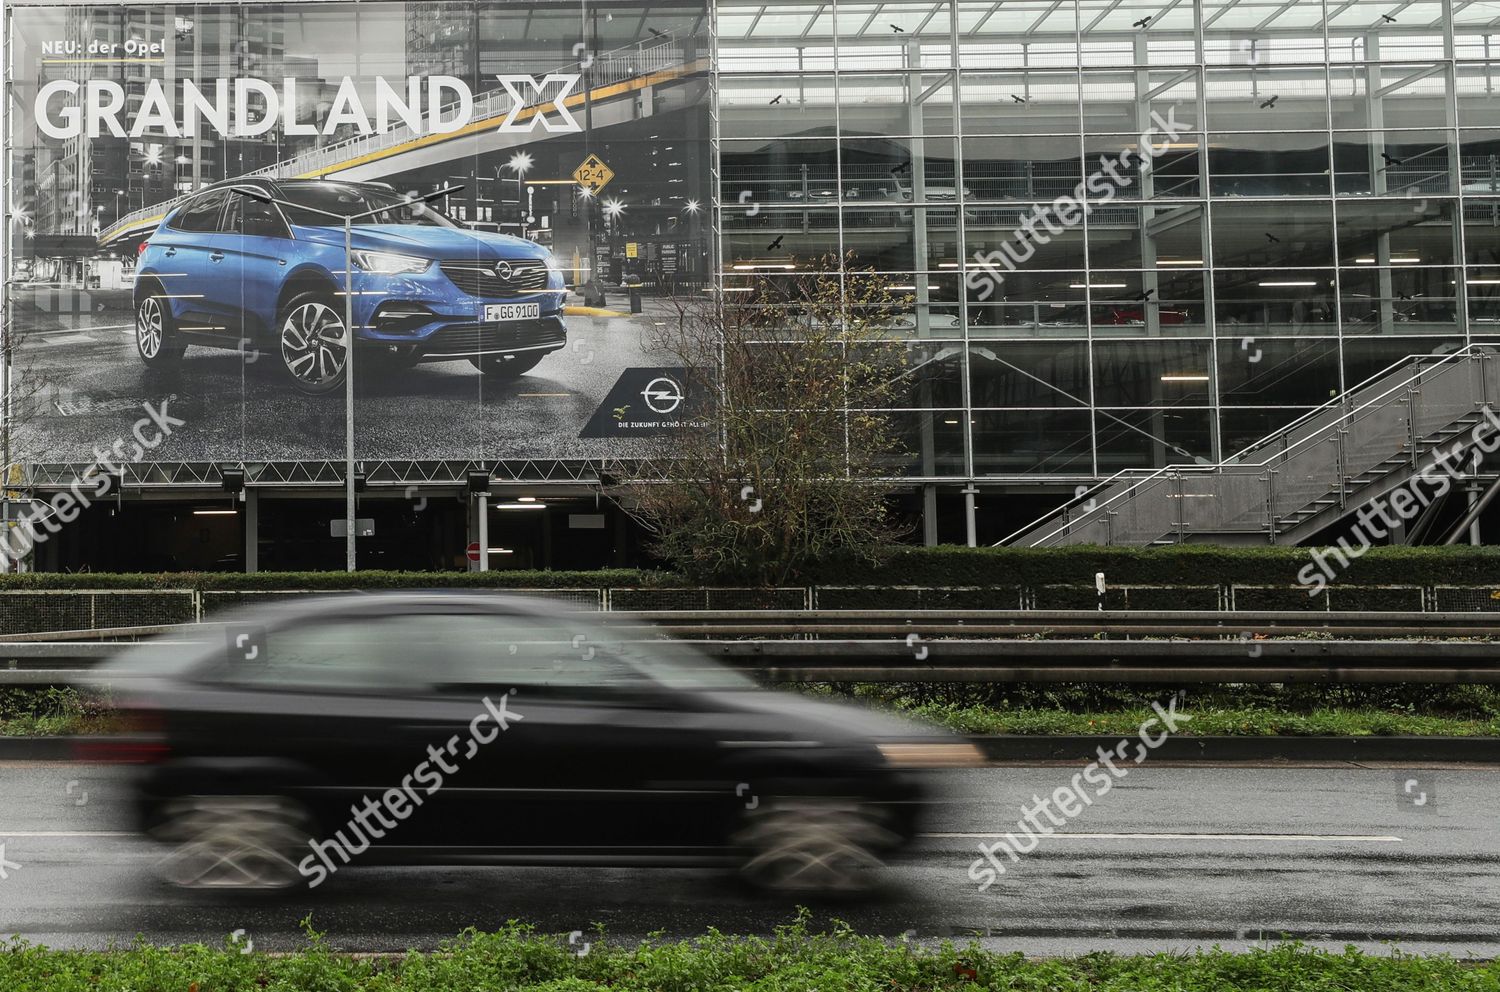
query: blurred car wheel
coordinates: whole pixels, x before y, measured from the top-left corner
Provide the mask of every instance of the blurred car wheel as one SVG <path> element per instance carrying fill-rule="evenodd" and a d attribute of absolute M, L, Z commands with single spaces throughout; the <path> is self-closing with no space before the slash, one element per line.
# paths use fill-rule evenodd
<path fill-rule="evenodd" d="M 877 810 L 855 800 L 823 799 L 799 797 L 767 800 L 745 815 L 732 840 L 736 847 L 749 853 L 739 870 L 743 878 L 759 888 L 781 892 L 853 893 L 867 891 L 877 884 L 884 864 L 879 852 L 895 845 L 900 838 L 883 824 Z"/>
<path fill-rule="evenodd" d="M 311 835 L 309 818 L 300 805 L 277 796 L 193 796 L 172 800 L 163 811 L 163 821 L 152 833 L 157 840 L 172 845 L 173 850 L 158 863 L 158 871 L 173 884 L 186 888 L 275 889 L 290 887 L 301 879 L 296 859 L 305 856 Z"/>

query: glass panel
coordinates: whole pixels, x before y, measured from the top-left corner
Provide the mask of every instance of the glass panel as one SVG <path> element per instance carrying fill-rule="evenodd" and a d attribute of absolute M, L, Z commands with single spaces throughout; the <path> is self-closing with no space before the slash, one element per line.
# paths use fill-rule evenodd
<path fill-rule="evenodd" d="M 1177 408 L 1144 410 L 1098 410 L 1096 419 L 1099 473 L 1107 474 L 1130 468 L 1159 468 L 1169 464 L 1206 463 L 1211 462 L 1212 440 L 1212 412 L 1206 409 Z"/>
<path fill-rule="evenodd" d="M 1088 345 L 1086 341 L 1026 342 L 995 342 L 970 346 L 971 403 L 976 407 L 1086 407 L 1088 403 Z"/>
<path fill-rule="evenodd" d="M 1205 61 L 1211 64 L 1230 65 L 1270 66 L 1301 62 L 1321 62 L 1324 58 L 1321 3 L 1286 4 L 1278 0 L 1201 0 Z"/>
<path fill-rule="evenodd" d="M 1202 405 L 1209 402 L 1210 363 L 1209 342 L 1198 340 L 1145 340 L 1096 342 L 1094 348 L 1095 401 L 1100 407 Z"/>
<path fill-rule="evenodd" d="M 1455 262 L 1455 253 L 1452 218 L 1456 201 L 1441 199 L 1412 198 L 1396 200 L 1361 200 L 1340 203 L 1338 211 L 1340 260 L 1346 265 L 1443 265 Z"/>
<path fill-rule="evenodd" d="M 1329 81 L 1334 128 L 1344 129 L 1404 129 L 1441 126 L 1450 122 L 1448 107 L 1449 93 L 1447 67 L 1440 63 L 1382 64 L 1338 66 L 1331 69 Z"/>
<path fill-rule="evenodd" d="M 1246 202 L 1227 201 L 1214 203 L 1212 221 L 1213 261 L 1219 266 L 1307 268 L 1333 265 L 1333 226 L 1332 205 L 1328 202 Z"/>
<path fill-rule="evenodd" d="M 1453 334 L 1459 332 L 1456 286 L 1457 269 L 1411 265 L 1378 266 L 1373 257 L 1368 257 L 1368 263 L 1356 269 L 1340 269 L 1341 316 L 1343 333 L 1347 335 L 1434 334 Z"/>
<path fill-rule="evenodd" d="M 1479 64 L 1461 64 L 1456 67 L 1456 86 L 1459 124 L 1465 126 L 1500 126 L 1500 63 L 1488 62 Z"/>
<path fill-rule="evenodd" d="M 1196 61 L 1194 13 L 1189 4 L 1164 4 L 1148 0 L 1079 0 L 1079 19 L 1082 42 L 1082 63 L 1093 66 L 1108 65 L 1153 65 L 1190 64 Z"/>
<path fill-rule="evenodd" d="M 1082 75 L 1084 129 L 1086 133 L 1139 133 L 1151 126 L 1153 113 L 1179 130 L 1191 130 L 1200 126 L 1197 72 L 1191 68 L 1171 71 L 1124 71 L 1102 72 L 1085 70 Z"/>
<path fill-rule="evenodd" d="M 1372 257 L 1368 266 L 1340 270 L 1340 301 L 1343 306 L 1343 327 L 1345 335 L 1451 335 L 1459 330 L 1456 269 L 1430 269 L 1426 266 L 1377 266 Z"/>
<path fill-rule="evenodd" d="M 1334 61 L 1419 58 L 1436 59 L 1445 57 L 1443 38 L 1444 5 L 1462 6 L 1450 0 L 1415 0 L 1388 11 L 1368 3 L 1330 4 L 1329 31 L 1330 58 Z"/>
<path fill-rule="evenodd" d="M 1429 195 L 1451 194 L 1453 190 L 1453 163 L 1456 156 L 1456 139 L 1452 132 L 1444 130 L 1424 131 L 1340 132 L 1335 133 L 1334 159 L 1337 176 L 1336 190 L 1341 195 L 1391 194 L 1415 197 Z"/>
<path fill-rule="evenodd" d="M 1096 210 L 1088 219 L 1088 237 L 1091 263 L 1094 268 L 1115 269 L 1155 267 L 1162 260 L 1168 260 L 1172 266 L 1203 266 L 1204 254 L 1202 240 L 1202 208 L 1195 206 L 1134 206 L 1126 204 L 1112 204 Z"/>
<path fill-rule="evenodd" d="M 1311 408 L 1236 408 L 1222 408 L 1220 415 L 1221 442 L 1226 455 L 1232 455 L 1247 448 L 1307 413 Z"/>
<path fill-rule="evenodd" d="M 963 105 L 963 128 L 966 136 L 990 134 L 997 135 L 1058 134 L 1077 135 L 1079 131 L 1079 83 L 1077 73 L 1048 71 L 1003 72 L 964 71 L 960 76 Z"/>
<path fill-rule="evenodd" d="M 975 200 L 1049 200 L 1061 195 L 1071 195 L 1084 180 L 1079 158 L 1079 139 L 1073 135 L 1053 136 L 966 136 L 963 140 L 963 164 L 965 184 L 971 189 Z"/>
<path fill-rule="evenodd" d="M 1073 5 L 1049 0 L 959 0 L 956 13 L 961 49 L 960 63 L 966 65 L 1076 67 L 1079 63 L 1076 37 L 1077 21 Z"/>
<path fill-rule="evenodd" d="M 1328 128 L 1327 81 L 1325 69 L 1321 67 L 1285 68 L 1259 66 L 1245 69 L 1208 69 L 1205 75 L 1206 114 L 1209 128 L 1220 131 L 1271 132 L 1293 130 L 1323 130 Z"/>
<path fill-rule="evenodd" d="M 1223 269 L 1214 271 L 1215 316 L 1221 336 L 1336 334 L 1335 281 L 1333 270 L 1244 270 Z"/>
<path fill-rule="evenodd" d="M 1279 132 L 1275 133 L 1233 134 L 1216 133 L 1209 136 L 1208 148 L 1211 196 L 1218 197 L 1300 196 L 1330 195 L 1328 137 L 1327 133 Z"/>
<path fill-rule="evenodd" d="M 1241 341 L 1219 341 L 1218 346 L 1220 403 L 1233 406 L 1318 406 L 1340 393 L 1339 342 L 1334 338 L 1272 338 L 1254 337 L 1252 348 L 1244 348 Z"/>
<path fill-rule="evenodd" d="M 839 90 L 840 126 L 844 135 L 955 134 L 952 74 L 913 73 L 885 74 L 844 72 L 841 76 Z"/>
<path fill-rule="evenodd" d="M 1059 474 L 1089 477 L 1093 475 L 1091 416 L 1088 411 L 1006 410 L 998 411 L 976 410 L 973 415 L 973 442 L 976 474 L 1013 476 L 1051 474 Z"/>
<path fill-rule="evenodd" d="M 1004 273 L 1004 282 L 991 282 L 983 270 L 974 268 L 971 263 L 970 271 L 966 275 L 969 291 L 969 331 L 971 338 L 1032 338 L 1086 337 L 1087 333 L 1085 275 L 1081 272 L 1024 272 Z"/>
<path fill-rule="evenodd" d="M 786 73 L 777 75 L 721 75 L 719 82 L 720 135 L 725 138 L 761 136 L 785 137 L 832 133 L 835 123 L 835 87 L 834 76 Z"/>

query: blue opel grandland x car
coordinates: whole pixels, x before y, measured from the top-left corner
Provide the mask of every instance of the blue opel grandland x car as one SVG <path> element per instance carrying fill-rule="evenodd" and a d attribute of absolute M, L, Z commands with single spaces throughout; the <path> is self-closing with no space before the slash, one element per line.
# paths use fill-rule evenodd
<path fill-rule="evenodd" d="M 340 388 L 346 374 L 349 339 L 345 326 L 345 251 L 343 222 L 318 211 L 341 215 L 378 211 L 355 222 L 352 235 L 354 339 L 361 368 L 397 369 L 428 361 L 468 360 L 487 377 L 505 380 L 529 371 L 547 354 L 567 344 L 562 308 L 566 291 L 562 270 L 546 248 L 527 240 L 462 228 L 431 206 L 375 184 L 313 180 L 237 179 L 205 189 L 169 213 L 141 250 L 134 291 L 137 353 L 149 368 L 176 364 L 188 345 L 250 350 L 271 358 L 295 388 L 316 395 Z"/>

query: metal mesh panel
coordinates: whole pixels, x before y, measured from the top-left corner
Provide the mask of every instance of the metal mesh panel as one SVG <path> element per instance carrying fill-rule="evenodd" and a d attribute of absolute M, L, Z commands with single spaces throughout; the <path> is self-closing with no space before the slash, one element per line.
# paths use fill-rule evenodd
<path fill-rule="evenodd" d="M 708 589 L 674 588 L 660 589 L 616 588 L 610 593 L 610 610 L 617 611 L 730 610 L 776 609 L 803 609 L 806 605 L 806 590 L 800 587 L 771 589 L 737 588 Z"/>
<path fill-rule="evenodd" d="M 1022 590 L 1019 586 L 934 588 L 922 587 L 848 587 L 822 586 L 815 590 L 815 608 L 840 610 L 959 609 L 1011 610 L 1021 608 Z"/>
<path fill-rule="evenodd" d="M 1293 611 L 1297 610 L 1324 611 L 1329 609 L 1327 593 L 1310 596 L 1305 588 L 1298 586 L 1275 586 L 1233 585 L 1232 590 L 1233 609 L 1240 612 L 1253 611 Z"/>
<path fill-rule="evenodd" d="M 540 600 L 560 605 L 577 611 L 601 611 L 603 607 L 603 593 L 596 589 L 504 589 L 494 591 L 498 594 L 515 598 Z"/>
<path fill-rule="evenodd" d="M 242 607 L 264 606 L 273 603 L 304 598 L 318 593 L 312 591 L 278 590 L 265 591 L 259 590 L 224 590 L 201 592 L 203 614 L 206 619 L 215 614 Z"/>
<path fill-rule="evenodd" d="M 9 634 L 92 629 L 96 628 L 186 623 L 195 621 L 193 594 L 185 590 L 89 591 L 83 590 L 29 591 L 0 592 L 0 633 Z"/>
<path fill-rule="evenodd" d="M 804 609 L 807 605 L 806 589 L 799 587 L 788 588 L 762 589 L 708 589 L 708 608 L 714 610 L 751 610 L 755 609 L 792 610 Z"/>
<path fill-rule="evenodd" d="M 1104 608 L 1111 610 L 1215 610 L 1219 608 L 1219 586 L 1107 586 L 1104 598 Z M 1058 584 L 1034 587 L 1032 608 L 1038 610 L 1087 610 L 1097 608 L 1100 599 L 1093 585 Z"/>
<path fill-rule="evenodd" d="M 1435 600 L 1435 611 L 1440 612 L 1500 612 L 1500 586 L 1461 587 L 1449 586 L 1435 586 L 1434 590 Z"/>
<path fill-rule="evenodd" d="M 1421 612 L 1424 608 L 1423 588 L 1419 586 L 1343 586 L 1333 585 L 1328 588 L 1329 609 L 1340 611 Z"/>

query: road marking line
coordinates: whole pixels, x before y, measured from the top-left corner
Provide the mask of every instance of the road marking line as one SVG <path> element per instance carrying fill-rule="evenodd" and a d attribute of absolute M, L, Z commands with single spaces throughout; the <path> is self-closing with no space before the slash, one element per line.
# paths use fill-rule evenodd
<path fill-rule="evenodd" d="M 1319 835 L 1297 834 L 1215 834 L 1193 833 L 1108 833 L 1054 832 L 1044 836 L 1051 839 L 1096 840 L 1189 840 L 1337 842 L 1401 843 L 1403 838 L 1389 835 Z M 999 839 L 1006 835 L 999 833 L 921 833 L 918 837 L 950 839 Z"/>
<path fill-rule="evenodd" d="M 0 830 L 0 837 L 10 838 L 19 837 L 44 838 L 125 837 L 137 836 L 134 832 L 126 831 L 11 831 Z"/>

